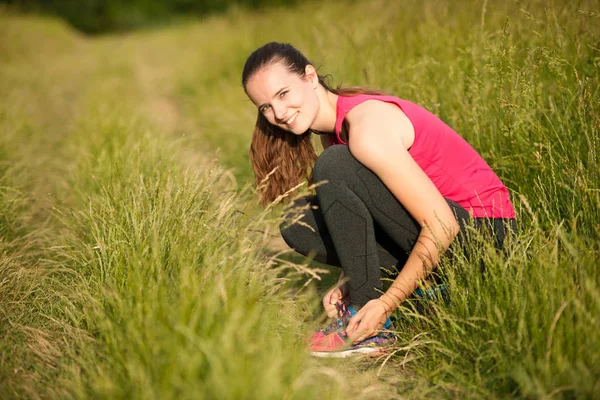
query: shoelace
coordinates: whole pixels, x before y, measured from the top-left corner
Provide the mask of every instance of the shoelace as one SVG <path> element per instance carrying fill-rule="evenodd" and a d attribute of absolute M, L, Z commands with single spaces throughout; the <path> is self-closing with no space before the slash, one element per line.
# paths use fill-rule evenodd
<path fill-rule="evenodd" d="M 344 330 L 346 326 L 348 321 L 351 317 L 351 314 L 347 307 L 344 303 L 338 302 L 335 305 L 341 317 L 338 318 L 325 328 L 319 329 L 322 333 L 328 334 L 335 331 Z"/>

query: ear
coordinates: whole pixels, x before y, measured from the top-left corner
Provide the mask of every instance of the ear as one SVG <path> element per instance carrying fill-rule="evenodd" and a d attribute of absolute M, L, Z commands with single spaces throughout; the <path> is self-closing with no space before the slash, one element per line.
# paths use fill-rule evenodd
<path fill-rule="evenodd" d="M 308 64 L 305 68 L 305 76 L 312 84 L 315 89 L 318 85 L 318 75 L 313 65 Z"/>

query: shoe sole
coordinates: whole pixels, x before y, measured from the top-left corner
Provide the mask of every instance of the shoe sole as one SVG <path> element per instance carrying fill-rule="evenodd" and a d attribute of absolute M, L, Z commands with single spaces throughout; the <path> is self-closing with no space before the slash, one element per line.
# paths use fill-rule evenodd
<path fill-rule="evenodd" d="M 313 356 L 325 358 L 344 358 L 364 354 L 373 355 L 377 355 L 381 353 L 385 349 L 374 347 L 362 347 L 364 348 L 350 349 L 342 351 L 320 352 L 309 352 Z"/>

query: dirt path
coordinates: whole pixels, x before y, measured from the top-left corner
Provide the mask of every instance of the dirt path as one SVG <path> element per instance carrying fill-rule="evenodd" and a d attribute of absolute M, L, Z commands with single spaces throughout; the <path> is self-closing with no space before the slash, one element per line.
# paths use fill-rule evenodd
<path fill-rule="evenodd" d="M 136 46 L 132 56 L 133 66 L 137 83 L 141 92 L 141 95 L 145 103 L 143 108 L 148 119 L 152 121 L 160 131 L 167 133 L 172 134 L 183 128 L 185 122 L 176 102 L 173 95 L 173 84 L 169 77 L 172 72 L 164 62 L 148 49 L 149 46 L 144 47 Z"/>

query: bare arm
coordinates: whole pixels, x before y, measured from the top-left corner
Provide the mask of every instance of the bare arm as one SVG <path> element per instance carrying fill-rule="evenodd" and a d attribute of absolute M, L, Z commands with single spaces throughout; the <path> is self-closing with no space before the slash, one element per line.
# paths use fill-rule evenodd
<path fill-rule="evenodd" d="M 363 103 L 364 107 L 357 106 L 353 119 L 349 141 L 350 150 L 357 160 L 374 172 L 414 218 L 420 223 L 422 228 L 417 241 L 405 265 L 387 292 L 379 298 L 389 307 L 389 313 L 408 297 L 417 286 L 419 280 L 425 278 L 438 262 L 441 254 L 445 251 L 459 231 L 459 226 L 448 204 L 433 183 L 416 163 L 406 149 L 406 136 L 397 125 L 389 122 L 395 120 L 389 117 L 389 108 L 380 106 L 380 101 L 369 104 Z"/>

